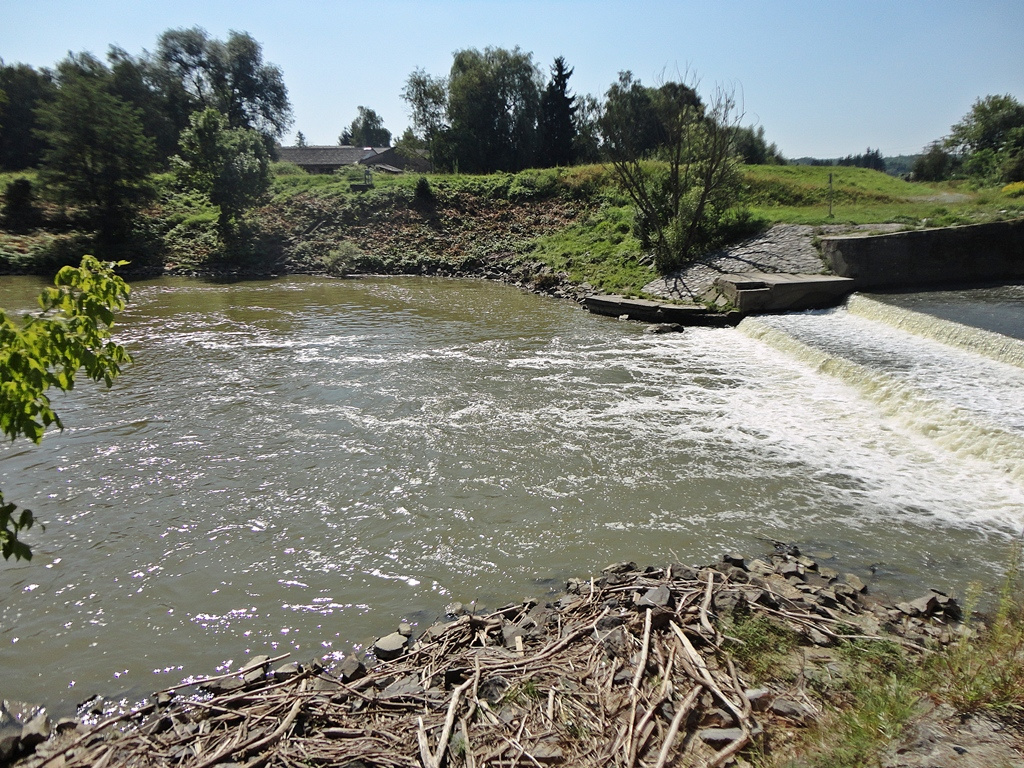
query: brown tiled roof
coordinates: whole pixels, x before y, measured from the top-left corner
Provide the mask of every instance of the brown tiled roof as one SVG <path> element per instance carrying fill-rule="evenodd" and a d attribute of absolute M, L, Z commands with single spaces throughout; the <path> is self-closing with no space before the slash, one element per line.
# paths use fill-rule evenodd
<path fill-rule="evenodd" d="M 281 161 L 294 163 L 300 166 L 312 165 L 316 166 L 335 165 L 340 166 L 356 164 L 365 159 L 386 151 L 389 148 L 367 148 L 348 146 L 308 146 L 304 147 L 280 147 L 276 150 Z"/>

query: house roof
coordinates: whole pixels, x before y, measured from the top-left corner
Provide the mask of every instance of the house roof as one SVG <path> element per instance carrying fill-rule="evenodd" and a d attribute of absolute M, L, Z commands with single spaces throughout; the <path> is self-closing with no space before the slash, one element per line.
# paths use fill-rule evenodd
<path fill-rule="evenodd" d="M 390 148 L 368 148 L 349 146 L 307 146 L 303 147 L 280 147 L 276 150 L 281 161 L 294 163 L 301 166 L 308 165 L 336 165 L 340 166 L 356 164 L 367 158 L 387 151 Z"/>

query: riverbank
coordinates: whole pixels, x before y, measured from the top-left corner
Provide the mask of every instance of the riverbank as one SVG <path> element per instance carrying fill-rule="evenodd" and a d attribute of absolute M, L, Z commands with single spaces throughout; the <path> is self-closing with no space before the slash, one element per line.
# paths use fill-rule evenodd
<path fill-rule="evenodd" d="M 84 705 L 82 719 L 49 723 L 44 714 L 33 717 L 18 736 L 0 739 L 1 755 L 23 754 L 17 766 L 237 765 L 456 766 L 521 765 L 623 766 L 708 765 L 857 765 L 849 762 L 815 762 L 822 748 L 832 746 L 867 679 L 906 681 L 908 668 L 924 666 L 977 638 L 956 600 L 933 590 L 910 602 L 893 604 L 867 590 L 858 577 L 840 573 L 801 555 L 796 548 L 779 545 L 773 554 L 750 560 L 729 554 L 713 567 L 610 565 L 594 578 L 570 580 L 565 593 L 544 601 L 515 602 L 493 611 L 455 606 L 417 638 L 407 624 L 379 639 L 365 656 L 301 661 L 256 656 L 239 671 L 158 692 L 150 701 L 120 712 L 94 700 Z M 871 747 L 883 766 L 1009 766 L 1023 764 L 1024 748 L 1020 734 L 983 711 L 962 713 L 935 691 L 928 695 L 900 691 L 890 698 L 904 710 L 901 721 L 889 723 Z"/>

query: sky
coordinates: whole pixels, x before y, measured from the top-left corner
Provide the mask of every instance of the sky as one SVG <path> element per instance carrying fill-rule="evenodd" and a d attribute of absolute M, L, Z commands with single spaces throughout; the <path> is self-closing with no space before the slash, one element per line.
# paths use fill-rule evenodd
<path fill-rule="evenodd" d="M 945 134 L 983 95 L 1009 93 L 1024 102 L 1024 0 L 674 0 L 592 0 L 417 0 L 255 2 L 251 0 L 131 0 L 0 0 L 0 60 L 48 68 L 72 51 L 102 55 L 114 44 L 134 54 L 153 49 L 161 31 L 200 25 L 214 38 L 225 39 L 230 30 L 247 32 L 262 44 L 264 60 L 282 68 L 296 121 L 282 143 L 289 144 L 300 130 L 309 144 L 336 144 L 340 133 L 356 116 L 360 105 L 374 109 L 397 138 L 411 121 L 400 93 L 409 74 L 418 67 L 434 75 L 447 75 L 455 50 L 493 46 L 530 51 L 547 78 L 552 61 L 562 55 L 575 72 L 568 83 L 572 92 L 602 96 L 621 70 L 628 70 L 650 86 L 685 72 L 696 73 L 701 94 L 720 84 L 735 90 L 745 110 L 745 123 L 761 126 L 786 157 L 837 157 L 877 148 L 886 156 L 915 153 Z"/>

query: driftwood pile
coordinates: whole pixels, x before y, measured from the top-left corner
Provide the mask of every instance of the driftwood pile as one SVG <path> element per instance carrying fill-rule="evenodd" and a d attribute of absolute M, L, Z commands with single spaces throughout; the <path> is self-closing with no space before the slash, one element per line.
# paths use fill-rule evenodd
<path fill-rule="evenodd" d="M 896 641 L 918 649 L 933 624 L 938 642 L 957 610 L 955 602 L 936 592 L 902 608 L 866 604 L 864 585 L 789 552 L 748 563 L 731 555 L 712 568 L 696 569 L 681 565 L 642 569 L 629 562 L 607 567 L 599 579 L 569 581 L 568 593 L 552 603 L 524 602 L 484 614 L 449 615 L 413 641 L 406 626 L 399 643 L 378 643 L 376 658 L 298 664 L 262 657 L 235 673 L 162 692 L 140 708 L 90 726 L 66 722 L 19 763 L 28 766 L 250 766 L 343 766 L 348 768 L 469 766 L 723 766 L 759 738 L 767 721 L 782 717 L 795 725 L 815 711 L 812 701 L 744 678 L 728 652 L 739 642 L 726 636 L 733 616 L 766 616 L 798 632 L 807 645 L 828 646 L 844 638 L 880 639 L 878 625 L 897 631 Z"/>

